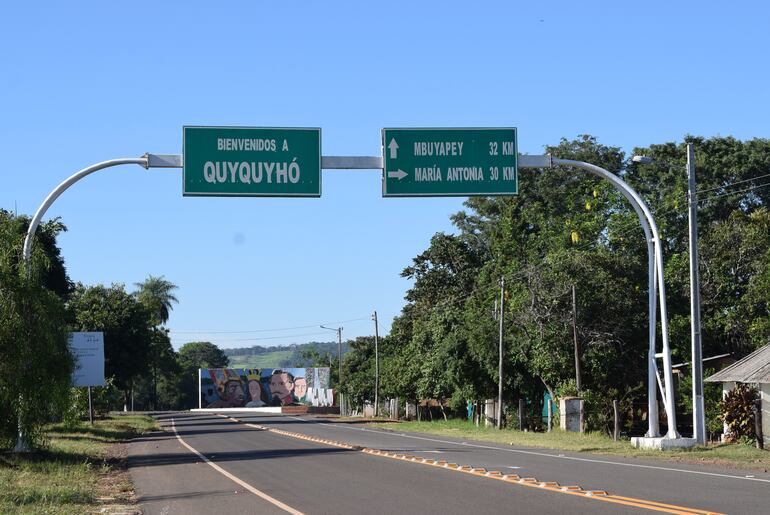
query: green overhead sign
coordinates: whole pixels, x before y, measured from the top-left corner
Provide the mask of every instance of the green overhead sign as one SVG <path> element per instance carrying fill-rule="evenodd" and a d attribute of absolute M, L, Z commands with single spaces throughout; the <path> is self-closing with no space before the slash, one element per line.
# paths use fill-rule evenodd
<path fill-rule="evenodd" d="M 429 196 L 465 196 L 514 195 L 518 193 L 517 159 L 518 155 L 516 128 L 387 128 L 382 130 L 383 174 L 383 197 Z"/>
<path fill-rule="evenodd" d="M 254 196 L 277 197 L 321 197 L 321 131 L 317 128 L 257 128 L 235 127 L 183 127 L 183 196 Z"/>

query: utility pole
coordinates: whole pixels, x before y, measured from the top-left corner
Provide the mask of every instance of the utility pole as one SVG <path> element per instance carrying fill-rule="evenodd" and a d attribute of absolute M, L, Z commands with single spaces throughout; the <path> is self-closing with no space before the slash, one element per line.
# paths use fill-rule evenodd
<path fill-rule="evenodd" d="M 337 330 L 338 336 L 338 381 L 339 385 L 338 388 L 340 388 L 342 384 L 342 366 L 341 368 L 342 360 L 342 333 L 343 327 L 339 327 Z"/>
<path fill-rule="evenodd" d="M 572 284 L 572 300 L 573 330 L 574 352 L 576 379 L 576 388 L 579 397 L 581 393 L 581 372 L 580 357 L 576 323 L 577 319 L 576 306 L 576 293 L 575 286 Z"/>
<path fill-rule="evenodd" d="M 498 373 L 499 377 L 498 382 L 498 396 L 497 411 L 496 415 L 497 419 L 497 429 L 502 429 L 502 409 L 503 387 L 503 348 L 504 326 L 504 311 L 505 289 L 505 281 L 503 276 L 500 281 L 501 288 L 500 299 L 499 332 L 499 360 Z"/>
<path fill-rule="evenodd" d="M 341 392 L 342 380 L 342 366 L 341 368 L 342 360 L 342 333 L 343 327 L 333 328 L 322 325 L 320 325 L 321 328 L 337 332 L 338 340 L 338 379 L 337 390 Z M 342 412 L 344 409 L 342 405 L 340 407 L 341 411 L 340 415 L 345 415 Z M 331 364 L 331 358 L 330 360 L 330 366 Z"/>
<path fill-rule="evenodd" d="M 379 367 L 378 344 L 378 321 L 376 309 L 373 313 L 372 318 L 374 322 L 375 330 L 375 379 L 374 416 L 377 417 L 379 413 L 378 405 L 379 399 Z"/>
<path fill-rule="evenodd" d="M 699 444 L 705 444 L 705 417 L 703 387 L 702 352 L 700 310 L 700 284 L 698 262 L 697 197 L 695 183 L 695 167 L 694 150 L 692 144 L 687 143 L 687 152 L 688 195 L 689 213 L 689 238 L 691 321 L 692 371 L 693 423 L 693 436 Z"/>

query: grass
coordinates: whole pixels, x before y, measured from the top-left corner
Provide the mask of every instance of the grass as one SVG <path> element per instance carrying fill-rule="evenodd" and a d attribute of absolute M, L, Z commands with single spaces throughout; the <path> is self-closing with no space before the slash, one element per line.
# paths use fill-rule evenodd
<path fill-rule="evenodd" d="M 411 431 L 458 438 L 487 441 L 522 447 L 541 448 L 627 457 L 650 458 L 690 463 L 709 464 L 728 467 L 767 471 L 770 467 L 770 452 L 761 450 L 742 444 L 712 444 L 685 449 L 662 452 L 634 448 L 628 440 L 613 441 L 610 437 L 602 433 L 579 433 L 565 432 L 557 429 L 548 433 L 524 432 L 506 429 L 501 431 L 492 428 L 478 427 L 465 420 L 432 421 L 430 422 L 377 423 L 377 427 L 402 431 Z"/>
<path fill-rule="evenodd" d="M 74 427 L 68 427 L 58 424 L 46 428 L 47 442 L 45 448 L 29 454 L 0 454 L 0 513 L 43 514 L 66 514 L 98 511 L 105 506 L 103 500 L 124 497 L 132 488 L 126 477 L 115 476 L 121 465 L 111 451 L 110 445 L 157 428 L 150 417 L 134 416 L 121 416 L 96 421 L 93 427 L 86 423 L 81 423 Z"/>
<path fill-rule="evenodd" d="M 230 357 L 230 368 L 278 368 L 282 362 L 291 358 L 293 351 L 288 350 L 284 351 L 274 351 L 262 354 L 242 355 Z"/>

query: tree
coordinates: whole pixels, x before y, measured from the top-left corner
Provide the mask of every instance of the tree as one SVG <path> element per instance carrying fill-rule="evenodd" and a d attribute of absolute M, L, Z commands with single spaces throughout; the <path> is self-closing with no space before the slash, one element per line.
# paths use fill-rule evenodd
<path fill-rule="evenodd" d="M 40 438 L 42 425 L 63 411 L 68 396 L 73 361 L 67 346 L 66 320 L 62 296 L 67 294 L 69 282 L 55 239 L 66 228 L 56 220 L 41 225 L 36 232 L 29 269 L 21 259 L 21 251 L 28 218 L 16 216 L 4 210 L 0 210 L 0 448 L 7 448 L 12 444 L 20 426 L 27 444 L 35 444 Z"/>
<path fill-rule="evenodd" d="M 181 408 L 192 408 L 198 406 L 198 369 L 213 368 L 226 368 L 229 364 L 229 360 L 226 354 L 217 346 L 209 342 L 190 342 L 183 345 L 177 353 L 177 360 L 180 370 L 178 377 L 169 391 L 176 392 Z M 170 377 L 165 379 L 171 384 Z"/>
<path fill-rule="evenodd" d="M 114 378 L 114 384 L 123 391 L 127 404 L 135 379 L 149 371 L 149 354 L 153 339 L 152 315 L 134 296 L 127 293 L 122 284 L 113 284 L 109 288 L 101 285 L 89 287 L 77 284 L 69 304 L 75 330 L 84 331 L 100 331 L 104 333 L 105 375 Z"/>
<path fill-rule="evenodd" d="M 704 357 L 730 351 L 737 359 L 768 342 L 770 315 L 767 310 L 768 298 L 759 286 L 768 268 L 766 254 L 768 250 L 767 211 L 770 207 L 770 192 L 766 176 L 770 167 L 770 140 L 757 138 L 743 142 L 731 137 L 706 138 L 687 136 L 681 144 L 668 143 L 635 149 L 633 153 L 647 155 L 653 159 L 653 164 L 627 166 L 626 179 L 652 204 L 665 245 L 672 351 L 679 359 L 688 360 L 690 355 L 689 268 L 686 157 L 686 143 L 694 145 L 698 196 L 699 247 L 701 274 L 702 341 Z"/>
<path fill-rule="evenodd" d="M 174 357 L 174 353 L 168 335 L 168 330 L 162 327 L 167 322 L 174 304 L 179 302 L 172 292 L 179 288 L 165 278 L 149 275 L 145 281 L 134 284 L 139 288 L 134 294 L 137 299 L 150 314 L 153 327 L 151 340 L 149 348 L 149 357 L 151 389 L 150 407 L 156 410 L 157 396 L 158 371 L 162 370 L 164 376 L 178 372 L 179 368 Z"/>
<path fill-rule="evenodd" d="M 181 363 L 185 365 L 195 366 L 197 368 L 226 368 L 229 364 L 229 359 L 225 353 L 218 347 L 214 344 L 209 342 L 190 342 L 183 345 L 178 352 L 178 358 Z"/>
<path fill-rule="evenodd" d="M 457 235 L 436 235 L 403 275 L 415 281 L 401 315 L 395 321 L 389 338 L 397 342 L 392 366 L 384 366 L 396 393 L 407 396 L 439 395 L 493 396 L 497 381 L 497 324 L 491 318 L 501 275 L 506 278 L 504 397 L 541 398 L 543 387 L 552 392 L 574 388 L 571 288 L 577 291 L 577 325 L 583 371 L 583 394 L 598 403 L 610 391 L 625 399 L 639 395 L 646 380 L 647 326 L 647 248 L 638 219 L 630 204 L 606 182 L 588 175 L 583 170 L 562 167 L 548 170 L 520 170 L 521 193 L 515 197 L 471 197 L 465 204 L 466 209 L 452 216 Z M 731 352 L 740 357 L 770 339 L 770 189 L 765 178 L 770 167 L 770 141 L 687 137 L 685 144 L 668 143 L 634 151 L 652 157 L 656 165 L 634 165 L 618 148 L 602 145 L 592 136 L 582 136 L 545 149 L 554 156 L 596 164 L 623 178 L 637 190 L 652 209 L 662 237 L 672 350 L 676 360 L 689 358 L 689 283 L 685 148 L 687 142 L 695 145 L 698 175 L 704 354 Z"/>
<path fill-rule="evenodd" d="M 342 392 L 352 405 L 362 405 L 367 401 L 374 402 L 375 371 L 374 336 L 358 337 L 350 343 L 351 349 L 344 357 L 342 365 L 344 381 L 342 387 Z M 385 338 L 380 338 L 380 345 L 384 342 Z"/>
<path fill-rule="evenodd" d="M 178 303 L 178 299 L 171 293 L 179 288 L 162 276 L 156 277 L 149 275 L 146 280 L 135 284 L 139 289 L 135 292 L 135 296 L 146 308 L 151 314 L 153 325 L 157 326 L 165 324 L 167 322 L 174 303 Z"/>

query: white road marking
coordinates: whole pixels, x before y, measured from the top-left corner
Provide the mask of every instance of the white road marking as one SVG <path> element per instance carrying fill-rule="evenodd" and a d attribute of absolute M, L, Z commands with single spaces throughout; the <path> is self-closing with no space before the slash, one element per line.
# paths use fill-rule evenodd
<path fill-rule="evenodd" d="M 176 437 L 182 445 L 202 459 L 206 463 L 225 476 L 259 497 L 284 510 L 285 511 L 294 515 L 304 515 L 303 513 L 289 506 L 261 491 L 228 472 L 210 460 L 204 455 L 191 446 L 183 440 L 177 431 L 173 417 L 171 421 L 172 428 Z"/>
<path fill-rule="evenodd" d="M 554 454 L 516 449 L 511 449 L 464 442 L 461 443 L 417 436 L 413 435 L 400 434 L 384 431 L 362 428 L 349 427 L 342 425 L 317 422 L 321 425 L 345 429 L 370 432 L 388 436 L 402 436 L 402 437 L 451 445 L 462 445 L 470 447 L 539 456 L 569 460 L 647 469 L 660 470 L 688 474 L 701 475 L 761 482 L 770 483 L 770 479 L 725 474 L 709 472 L 680 469 L 650 465 L 616 462 L 604 460 L 566 456 L 562 454 Z"/>

